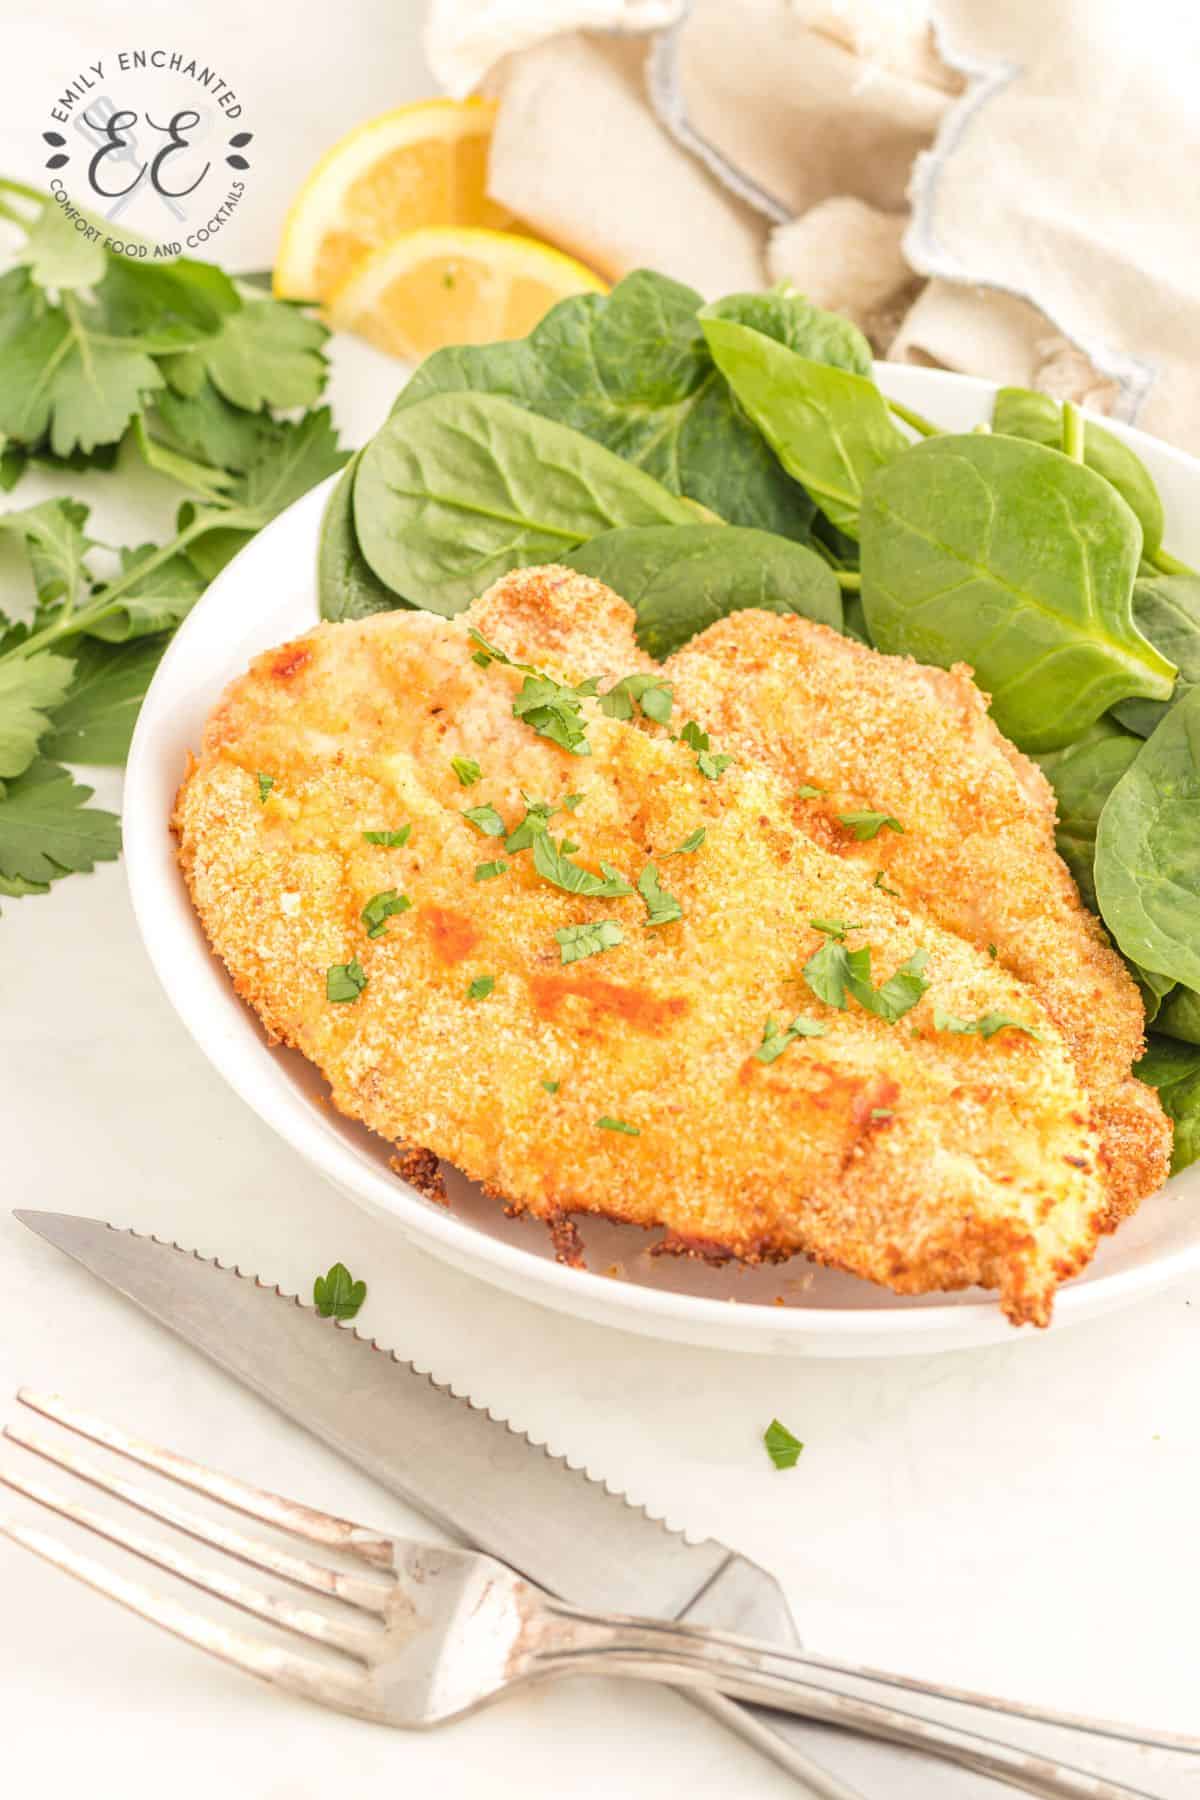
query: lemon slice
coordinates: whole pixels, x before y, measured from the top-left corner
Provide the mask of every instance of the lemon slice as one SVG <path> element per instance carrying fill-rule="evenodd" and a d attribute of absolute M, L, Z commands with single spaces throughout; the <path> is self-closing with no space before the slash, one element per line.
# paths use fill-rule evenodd
<path fill-rule="evenodd" d="M 365 254 L 399 234 L 430 225 L 503 228 L 513 223 L 512 215 L 488 199 L 485 189 L 488 151 L 496 113 L 496 104 L 479 99 L 460 101 L 438 99 L 404 106 L 371 120 L 338 141 L 318 163 L 299 192 L 285 220 L 273 281 L 279 297 L 324 300 Z"/>
<path fill-rule="evenodd" d="M 578 261 L 544 244 L 523 236 L 485 229 L 431 228 L 400 235 L 359 262 L 328 298 L 326 313 L 334 327 L 355 331 L 384 351 L 413 362 L 446 345 L 484 343 L 525 336 L 558 300 L 584 292 L 607 293 L 607 284 Z"/>

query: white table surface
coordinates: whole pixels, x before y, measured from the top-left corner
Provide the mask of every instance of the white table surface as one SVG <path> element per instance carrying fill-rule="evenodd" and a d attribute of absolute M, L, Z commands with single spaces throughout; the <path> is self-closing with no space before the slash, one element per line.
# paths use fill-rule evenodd
<path fill-rule="evenodd" d="M 382 1527 L 431 1534 L 415 1515 L 63 1260 L 8 1217 L 10 1205 L 70 1209 L 155 1231 L 307 1292 L 314 1274 L 339 1257 L 371 1284 L 363 1327 L 698 1534 L 718 1535 L 779 1573 L 808 1643 L 833 1653 L 1086 1711 L 1200 1730 L 1195 1642 L 1200 1606 L 1200 1279 L 1102 1321 L 975 1352 L 882 1363 L 778 1361 L 679 1348 L 586 1325 L 525 1305 L 437 1264 L 340 1198 L 269 1133 L 203 1060 L 175 1017 L 140 950 L 119 866 L 4 905 L 0 928 L 0 1415 L 19 1382 L 55 1388 L 147 1435 L 272 1487 Z M 436 1735 L 403 1737 L 284 1700 L 160 1634 L 0 1541 L 0 1736 L 7 1793 L 264 1800 L 441 1793 L 454 1800 L 557 1794 L 782 1798 L 797 1786 L 670 1693 L 592 1682 L 520 1698 Z M 243 68 L 282 159 L 237 253 L 243 267 L 269 262 L 279 206 L 298 172 L 347 123 L 428 89 L 414 32 L 419 6 L 364 0 L 306 14 L 206 0 L 187 17 Z M 12 34 L 0 74 L 0 166 L 32 179 L 29 91 L 90 45 L 152 35 L 156 10 L 76 0 Z M 828 1757 L 873 1800 L 927 1800 L 1000 1791 L 897 1754 L 842 1744 Z M 393 374 L 353 346 L 339 347 L 333 399 L 347 438 L 357 443 L 386 408 Z M 167 490 L 88 482 L 98 522 L 121 530 L 135 506 L 168 516 Z M 797 1469 L 776 1474 L 759 1439 L 776 1414 L 806 1441 Z M 1142 1776 L 1162 1795 L 1200 1795 L 1200 1760 L 1188 1771 Z M 119 779 L 100 775 L 100 798 L 117 801 Z M 30 481 L 11 504 L 53 489 Z M 0 1467 L 30 1460 L 5 1446 Z"/>

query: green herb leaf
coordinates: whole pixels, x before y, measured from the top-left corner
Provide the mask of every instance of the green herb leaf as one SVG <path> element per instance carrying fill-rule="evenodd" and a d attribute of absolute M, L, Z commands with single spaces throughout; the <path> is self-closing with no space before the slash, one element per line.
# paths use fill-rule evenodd
<path fill-rule="evenodd" d="M 560 947 L 561 963 L 566 964 L 592 956 L 622 944 L 623 933 L 619 925 L 611 921 L 598 921 L 589 923 L 580 923 L 557 930 L 554 935 Z"/>
<path fill-rule="evenodd" d="M 693 853 L 701 847 L 706 839 L 706 828 L 702 826 L 694 831 L 673 850 L 666 852 L 663 856 L 674 856 Z"/>
<path fill-rule="evenodd" d="M 531 802 L 526 799 L 527 810 L 524 819 L 505 839 L 505 850 L 515 853 L 530 847 L 535 836 L 546 831 L 548 821 L 557 810 L 552 804 Z"/>
<path fill-rule="evenodd" d="M 571 689 L 548 675 L 535 673 L 526 675 L 521 690 L 514 699 L 512 709 L 514 717 L 522 720 L 536 732 L 576 755 L 591 755 L 591 748 L 587 737 L 578 690 Z"/>
<path fill-rule="evenodd" d="M 810 927 L 839 942 L 843 942 L 848 932 L 862 928 L 856 923 L 833 919 L 823 919 L 813 918 L 809 920 Z"/>
<path fill-rule="evenodd" d="M 166 639 L 155 636 L 112 647 L 92 639 L 79 639 L 72 651 L 75 673 L 66 697 L 54 710 L 51 733 L 42 746 L 45 754 L 58 761 L 117 766 L 123 765 L 144 694 L 163 654 Z"/>
<path fill-rule="evenodd" d="M 805 1446 L 777 1419 L 773 1419 L 763 1434 L 763 1441 L 769 1457 L 777 1470 L 786 1470 L 795 1466 Z"/>
<path fill-rule="evenodd" d="M 664 724 L 669 720 L 673 702 L 673 689 L 670 683 L 651 673 L 636 673 L 620 679 L 600 700 L 601 711 L 607 716 L 621 720 L 631 720 L 636 705 L 648 719 Z"/>
<path fill-rule="evenodd" d="M 385 585 L 427 609 L 450 617 L 512 567 L 553 561 L 583 541 L 618 526 L 693 522 L 693 511 L 650 476 L 576 431 L 489 394 L 438 393 L 393 415 L 365 448 L 354 483 L 354 518 L 359 544 L 373 572 Z"/>
<path fill-rule="evenodd" d="M 468 986 L 467 997 L 471 1000 L 478 1000 L 488 997 L 492 992 L 495 986 L 495 978 L 491 975 L 483 975 L 472 980 Z"/>
<path fill-rule="evenodd" d="M 492 879 L 502 875 L 506 872 L 509 866 L 508 862 L 502 859 L 498 859 L 477 864 L 474 871 L 474 881 L 480 882 Z"/>
<path fill-rule="evenodd" d="M 710 746 L 709 734 L 701 728 L 695 720 L 689 720 L 683 726 L 680 733 L 680 740 L 697 752 L 709 750 Z"/>
<path fill-rule="evenodd" d="M 798 1014 L 788 1025 L 781 1027 L 774 1019 L 768 1018 L 764 1027 L 760 1044 L 754 1053 L 758 1060 L 766 1064 L 772 1063 L 794 1042 L 799 1038 L 824 1036 L 828 1026 Z"/>
<path fill-rule="evenodd" d="M 876 871 L 873 881 L 873 886 L 889 896 L 896 897 L 902 897 L 900 891 L 888 885 L 884 877 L 884 873 L 881 869 Z"/>
<path fill-rule="evenodd" d="M 923 975 L 928 952 L 917 950 L 877 989 L 871 982 L 871 949 L 865 946 L 851 951 L 835 937 L 829 937 L 803 968 L 802 977 L 817 998 L 843 1011 L 850 995 L 866 1010 L 889 1023 L 895 1023 L 918 1003 L 929 986 Z"/>
<path fill-rule="evenodd" d="M 97 862 L 115 860 L 120 850 L 119 819 L 107 812 L 87 807 L 93 789 L 75 784 L 66 770 L 42 757 L 6 786 L 0 798 L 0 880 L 11 893 L 19 883 L 22 891 L 43 891 L 52 882 L 72 872 L 91 870 Z"/>
<path fill-rule="evenodd" d="M 386 930 L 387 920 L 410 909 L 413 902 L 406 896 L 393 888 L 376 893 L 367 903 L 361 913 L 362 920 L 367 929 L 367 936 L 373 939 L 383 935 Z"/>
<path fill-rule="evenodd" d="M 26 508 L 0 514 L 0 533 L 21 540 L 29 558 L 37 601 L 37 625 L 42 625 L 51 617 L 72 613 L 84 597 L 90 578 L 85 556 L 94 547 L 85 530 L 89 508 L 73 500 L 61 498 L 44 501 Z"/>
<path fill-rule="evenodd" d="M 796 790 L 796 797 L 802 799 L 811 799 L 824 796 L 827 790 L 808 784 L 800 784 Z"/>
<path fill-rule="evenodd" d="M 492 805 L 482 805 L 464 810 L 462 816 L 485 836 L 500 837 L 505 835 L 504 821 Z"/>
<path fill-rule="evenodd" d="M 259 772 L 256 777 L 260 804 L 265 803 L 268 795 L 275 783 L 275 777 Z"/>
<path fill-rule="evenodd" d="M 733 756 L 725 753 L 714 753 L 707 750 L 701 750 L 696 757 L 696 766 L 700 773 L 706 778 L 714 781 L 720 779 L 725 770 L 733 762 Z"/>
<path fill-rule="evenodd" d="M 596 1128 L 632 1136 L 638 1136 L 642 1133 L 640 1127 L 620 1119 L 604 1115 L 595 1121 Z"/>
<path fill-rule="evenodd" d="M 66 697 L 72 681 L 75 664 L 62 656 L 44 653 L 0 661 L 0 778 L 7 780 L 19 775 L 34 761 L 40 741 L 51 728 L 50 712 Z"/>
<path fill-rule="evenodd" d="M 992 714 L 999 729 L 1026 751 L 1041 752 L 1071 743 L 1110 706 L 1126 698 L 1170 699 L 1175 670 L 1135 628 L 1130 603 L 1142 536 L 1136 520 L 1117 492 L 1089 468 L 1035 444 L 1007 437 L 970 435 L 928 438 L 873 478 L 866 494 L 862 522 L 862 597 L 872 638 L 878 649 L 946 667 L 965 660 L 992 701 Z"/>
<path fill-rule="evenodd" d="M 652 862 L 646 865 L 638 879 L 637 887 L 646 906 L 648 915 L 646 922 L 647 929 L 682 919 L 682 909 L 677 899 L 660 887 L 656 865 Z"/>
<path fill-rule="evenodd" d="M 284 411 L 310 407 L 318 400 L 326 382 L 327 366 L 322 350 L 330 332 L 321 322 L 291 304 L 270 299 L 248 301 L 224 319 L 219 335 L 202 346 L 197 353 L 214 385 L 228 401 L 251 414 L 268 405 Z"/>
<path fill-rule="evenodd" d="M 854 811 L 837 817 L 841 824 L 852 831 L 857 840 L 862 841 L 874 839 L 883 828 L 902 834 L 905 828 L 893 816 L 869 811 Z"/>
<path fill-rule="evenodd" d="M 407 843 L 412 831 L 411 822 L 394 831 L 384 830 L 364 831 L 363 835 L 366 842 L 376 845 L 393 848 L 403 847 Z"/>
<path fill-rule="evenodd" d="M 349 1003 L 357 1000 L 367 985 L 367 978 L 359 962 L 355 959 L 345 964 L 336 964 L 329 967 L 326 974 L 326 997 L 331 1003 Z"/>
<path fill-rule="evenodd" d="M 934 1029 L 958 1035 L 973 1034 L 989 1039 L 1003 1029 L 1012 1029 L 1034 1038 L 1039 1035 L 1035 1030 L 1022 1022 L 999 1011 L 992 1011 L 973 1021 L 965 1021 L 939 1009 L 934 1009 Z"/>
<path fill-rule="evenodd" d="M 364 1280 L 355 1281 L 344 1264 L 336 1262 L 324 1277 L 318 1276 L 314 1282 L 313 1295 L 315 1309 L 321 1317 L 348 1320 L 355 1317 L 366 1299 L 367 1289 Z"/>
<path fill-rule="evenodd" d="M 468 787 L 481 780 L 481 770 L 478 763 L 472 759 L 455 756 L 451 760 L 451 766 L 460 783 L 464 787 Z"/>
<path fill-rule="evenodd" d="M 542 877 L 567 892 L 593 897 L 611 898 L 631 895 L 634 890 L 619 872 L 606 863 L 601 863 L 602 877 L 570 861 L 561 847 L 548 832 L 535 834 L 532 845 L 535 868 Z"/>

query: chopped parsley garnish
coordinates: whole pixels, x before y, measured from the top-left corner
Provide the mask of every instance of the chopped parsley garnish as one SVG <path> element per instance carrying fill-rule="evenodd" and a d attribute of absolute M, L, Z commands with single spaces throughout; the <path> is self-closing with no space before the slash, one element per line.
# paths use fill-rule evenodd
<path fill-rule="evenodd" d="M 256 776 L 260 803 L 264 803 L 274 784 L 274 777 L 260 772 Z"/>
<path fill-rule="evenodd" d="M 709 749 L 710 741 L 708 734 L 698 724 L 695 720 L 689 720 L 684 724 L 679 735 L 681 741 L 697 752 Z"/>
<path fill-rule="evenodd" d="M 1003 1029 L 1014 1029 L 1036 1039 L 1040 1035 L 1035 1029 L 999 1011 L 992 1011 L 973 1021 L 966 1021 L 937 1009 L 934 1014 L 934 1026 L 936 1030 L 960 1035 L 976 1034 L 987 1040 Z"/>
<path fill-rule="evenodd" d="M 640 1135 L 640 1127 L 620 1119 L 604 1115 L 595 1121 L 596 1128 L 632 1136 Z"/>
<path fill-rule="evenodd" d="M 903 833 L 904 827 L 895 817 L 881 813 L 869 811 L 853 811 L 843 815 L 838 815 L 839 822 L 852 832 L 859 841 L 873 840 L 883 828 L 899 833 Z"/>
<path fill-rule="evenodd" d="M 561 841 L 560 848 L 561 852 L 565 855 L 570 855 L 576 852 L 580 848 L 579 844 L 564 837 Z"/>
<path fill-rule="evenodd" d="M 648 928 L 676 921 L 682 918 L 682 909 L 677 899 L 660 887 L 656 865 L 652 862 L 647 864 L 638 880 L 637 888 L 646 906 L 648 915 L 646 922 Z"/>
<path fill-rule="evenodd" d="M 773 1419 L 763 1435 L 763 1443 L 772 1462 L 777 1470 L 786 1470 L 795 1467 L 804 1446 L 778 1419 Z"/>
<path fill-rule="evenodd" d="M 412 829 L 411 822 L 395 831 L 380 830 L 376 831 L 364 831 L 363 836 L 366 841 L 372 844 L 395 848 L 403 847 L 409 839 Z"/>
<path fill-rule="evenodd" d="M 455 756 L 451 760 L 451 766 L 459 782 L 464 788 L 469 787 L 481 779 L 481 773 L 480 765 L 473 759 Z"/>
<path fill-rule="evenodd" d="M 817 998 L 843 1011 L 849 994 L 866 1010 L 890 1023 L 895 1023 L 918 1003 L 929 986 L 922 973 L 929 953 L 919 948 L 878 989 L 871 982 L 871 951 L 868 946 L 852 951 L 832 937 L 827 939 L 802 970 L 803 979 Z"/>
<path fill-rule="evenodd" d="M 665 856 L 674 856 L 691 853 L 697 850 L 706 841 L 706 828 L 702 826 L 693 832 L 680 844 L 674 850 L 664 853 Z"/>
<path fill-rule="evenodd" d="M 557 809 L 551 803 L 533 802 L 525 795 L 527 809 L 524 819 L 505 839 L 505 850 L 515 853 L 530 847 L 535 836 L 546 830 L 548 820 L 554 815 Z"/>
<path fill-rule="evenodd" d="M 994 961 L 998 958 L 998 951 L 997 946 L 993 943 L 989 943 L 987 947 L 987 952 Z"/>
<path fill-rule="evenodd" d="M 894 1116 L 892 1109 L 884 1107 L 875 1107 L 870 1110 L 869 1117 L 870 1121 L 884 1121 L 890 1119 Z"/>
<path fill-rule="evenodd" d="M 555 1094 L 559 1091 L 561 1083 L 557 1080 L 552 1080 L 543 1078 L 541 1084 L 545 1091 L 551 1095 Z"/>
<path fill-rule="evenodd" d="M 554 935 L 560 947 L 562 965 L 601 953 L 622 943 L 623 933 L 619 925 L 611 921 L 600 921 L 589 923 L 580 923 L 557 930 Z"/>
<path fill-rule="evenodd" d="M 657 723 L 666 724 L 669 719 L 673 704 L 673 687 L 659 676 L 648 672 L 628 675 L 617 682 L 600 700 L 601 711 L 608 716 L 620 720 L 631 720 L 636 705 L 646 717 Z"/>
<path fill-rule="evenodd" d="M 328 968 L 326 976 L 326 998 L 335 1004 L 357 1001 L 367 984 L 367 978 L 359 962 L 355 959 L 347 963 L 333 965 Z"/>
<path fill-rule="evenodd" d="M 594 897 L 614 898 L 632 895 L 633 889 L 620 873 L 607 863 L 601 862 L 602 877 L 570 861 L 562 846 L 558 844 L 548 832 L 543 831 L 534 835 L 533 852 L 535 868 L 542 877 L 567 892 Z"/>
<path fill-rule="evenodd" d="M 462 816 L 485 836 L 502 837 L 505 833 L 504 822 L 496 810 L 489 804 L 463 810 Z"/>
<path fill-rule="evenodd" d="M 366 1299 L 367 1291 L 366 1283 L 361 1280 L 355 1281 L 344 1264 L 338 1262 L 331 1266 L 326 1276 L 317 1276 L 313 1288 L 314 1307 L 321 1317 L 348 1320 L 354 1318 Z"/>
<path fill-rule="evenodd" d="M 474 881 L 479 882 L 493 879 L 505 873 L 509 867 L 508 862 L 502 859 L 498 859 L 477 864 L 474 871 Z"/>
<path fill-rule="evenodd" d="M 843 942 L 848 932 L 852 930 L 862 929 L 858 924 L 839 920 L 811 918 L 809 922 L 810 926 L 838 942 Z"/>
<path fill-rule="evenodd" d="M 823 1024 L 798 1014 L 788 1025 L 781 1027 L 773 1018 L 768 1018 L 764 1027 L 761 1042 L 754 1053 L 758 1060 L 766 1064 L 772 1063 L 798 1038 L 824 1036 L 828 1028 Z"/>
<path fill-rule="evenodd" d="M 378 893 L 368 901 L 361 914 L 369 938 L 377 938 L 385 932 L 388 918 L 409 910 L 413 902 L 393 888 Z"/>
<path fill-rule="evenodd" d="M 730 754 L 712 752 L 704 749 L 697 754 L 696 767 L 706 779 L 717 781 L 734 759 Z"/>
<path fill-rule="evenodd" d="M 873 886 L 883 892 L 893 897 L 901 897 L 899 890 L 889 886 L 884 878 L 884 870 L 877 870 L 874 877 Z"/>
<path fill-rule="evenodd" d="M 577 792 L 563 796 L 561 804 L 566 809 L 573 812 L 580 804 L 584 797 L 583 793 Z"/>
<path fill-rule="evenodd" d="M 583 683 L 577 688 L 568 687 L 550 676 L 534 672 L 526 675 L 522 688 L 513 702 L 513 714 L 531 727 L 534 731 L 575 755 L 591 755 L 580 701 L 586 692 L 594 692 L 594 682 Z"/>
<path fill-rule="evenodd" d="M 484 975 L 471 980 L 467 992 L 468 999 L 475 1000 L 486 998 L 493 991 L 495 984 L 495 978 L 491 975 Z"/>
<path fill-rule="evenodd" d="M 800 784 L 796 791 L 796 797 L 803 799 L 811 799 L 823 796 L 828 790 L 809 784 Z"/>

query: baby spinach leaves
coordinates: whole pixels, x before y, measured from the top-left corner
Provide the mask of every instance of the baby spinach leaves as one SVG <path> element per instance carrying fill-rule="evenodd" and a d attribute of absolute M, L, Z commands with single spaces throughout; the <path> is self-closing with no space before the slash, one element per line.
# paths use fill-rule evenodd
<path fill-rule="evenodd" d="M 1164 656 L 1178 667 L 1178 675 L 1171 701 L 1127 700 L 1113 708 L 1114 716 L 1130 730 L 1145 738 L 1158 726 L 1167 709 L 1200 684 L 1200 576 L 1174 575 L 1140 579 L 1134 585 L 1133 610 L 1136 625 Z"/>
<path fill-rule="evenodd" d="M 1096 844 L 1095 881 L 1101 915 L 1123 953 L 1145 969 L 1180 982 L 1190 989 L 1200 989 L 1200 834 L 1196 827 L 1200 812 L 1200 694 L 1194 690 L 1170 712 L 1115 786 L 1100 818 Z"/>
<path fill-rule="evenodd" d="M 1172 692 L 1174 668 L 1136 629 L 1130 608 L 1141 537 L 1138 521 L 1114 489 L 1094 471 L 1056 452 L 1008 437 L 973 434 L 926 439 L 873 478 L 865 495 L 862 523 L 862 598 L 875 647 L 946 667 L 962 659 L 972 664 L 978 684 L 992 696 L 992 713 L 999 728 L 1022 748 L 1037 752 L 1071 743 L 1113 703 L 1135 696 L 1165 701 Z"/>
<path fill-rule="evenodd" d="M 907 440 L 893 422 L 883 396 L 871 380 L 862 375 L 804 357 L 760 332 L 721 315 L 720 306 L 705 308 L 700 316 L 711 354 L 748 414 L 773 449 L 784 469 L 805 487 L 832 523 L 852 537 L 857 537 L 863 487 L 869 478 L 908 449 Z"/>
<path fill-rule="evenodd" d="M 780 613 L 794 612 L 840 630 L 842 623 L 842 604 L 836 574 L 814 551 L 773 533 L 741 527 L 692 524 L 672 527 L 637 527 L 600 534 L 562 558 L 568 565 L 605 583 L 635 608 L 638 641 L 649 654 L 661 660 L 720 617 L 748 607 Z"/>
<path fill-rule="evenodd" d="M 1147 1052 L 1134 1068 L 1134 1072 L 1140 1079 L 1156 1089 L 1164 1108 L 1174 1123 L 1172 1170 L 1177 1172 L 1200 1158 L 1200 1048 L 1175 1042 L 1152 1033 Z"/>
<path fill-rule="evenodd" d="M 1090 909 L 1097 910 L 1093 868 L 1096 838 L 1101 812 L 1112 790 L 1131 765 L 1141 747 L 1138 739 L 1104 717 L 1067 748 L 1042 754 L 1037 759 L 1054 789 L 1057 805 L 1057 847 Z"/>
<path fill-rule="evenodd" d="M 692 523 L 694 511 L 653 478 L 576 431 L 490 394 L 448 393 L 433 396 L 392 416 L 363 452 L 353 486 L 354 521 L 363 556 L 380 582 L 424 608 L 448 616 L 462 610 L 492 582 L 516 566 L 554 561 L 583 541 L 618 526 Z"/>
<path fill-rule="evenodd" d="M 359 548 L 353 520 L 353 485 L 361 451 L 347 464 L 329 496 L 323 517 L 317 560 L 317 580 L 320 617 L 334 621 L 365 618 L 373 614 L 407 606 L 407 602 L 378 579 Z"/>

